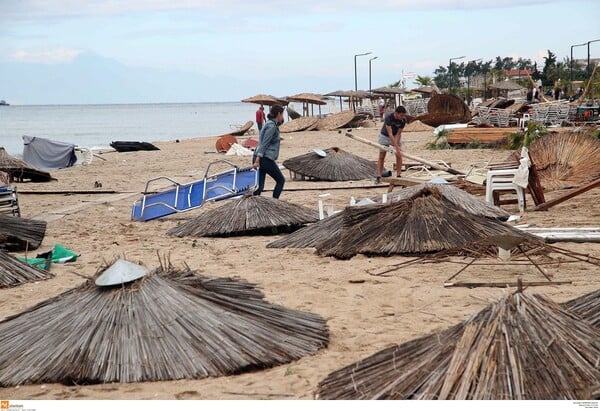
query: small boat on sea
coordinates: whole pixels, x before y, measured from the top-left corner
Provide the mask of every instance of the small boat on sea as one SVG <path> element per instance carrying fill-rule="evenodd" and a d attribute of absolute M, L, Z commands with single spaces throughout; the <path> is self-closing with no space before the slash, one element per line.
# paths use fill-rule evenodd
<path fill-rule="evenodd" d="M 4 100 L 0 100 L 0 106 L 8 106 L 11 105 Z"/>

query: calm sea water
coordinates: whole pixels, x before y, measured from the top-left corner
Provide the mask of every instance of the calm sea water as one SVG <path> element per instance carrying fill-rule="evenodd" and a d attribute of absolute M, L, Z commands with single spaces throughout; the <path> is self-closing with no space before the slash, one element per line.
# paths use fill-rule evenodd
<path fill-rule="evenodd" d="M 95 105 L 4 106 L 0 106 L 0 147 L 4 147 L 12 156 L 21 156 L 23 149 L 22 135 L 34 136 L 70 143 L 86 147 L 108 147 L 111 142 L 119 140 L 151 142 L 214 136 L 230 132 L 250 120 L 254 121 L 255 113 L 259 105 L 236 102 L 218 102 L 214 103 L 153 104 Z"/>

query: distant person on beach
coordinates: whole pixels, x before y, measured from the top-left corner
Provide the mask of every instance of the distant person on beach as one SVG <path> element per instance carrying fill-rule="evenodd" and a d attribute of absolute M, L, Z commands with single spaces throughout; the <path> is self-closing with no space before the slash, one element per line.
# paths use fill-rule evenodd
<path fill-rule="evenodd" d="M 406 124 L 406 109 L 402 106 L 397 106 L 395 111 L 386 115 L 384 121 L 378 140 L 379 144 L 383 145 L 387 147 L 391 146 L 396 149 L 396 173 L 398 177 L 400 176 L 402 167 L 401 140 L 401 136 L 402 130 Z M 377 172 L 378 180 L 382 176 L 386 154 L 386 150 L 380 150 L 378 159 Z"/>
<path fill-rule="evenodd" d="M 265 124 L 265 119 L 264 106 L 260 105 L 259 109 L 256 112 L 256 113 L 255 117 L 259 133 L 261 132 L 264 122 Z"/>
<path fill-rule="evenodd" d="M 279 155 L 280 144 L 281 138 L 280 139 L 279 125 L 283 123 L 283 114 L 284 110 L 281 105 L 272 105 L 267 116 L 268 119 L 260 133 L 258 145 L 253 156 L 253 168 L 259 168 L 259 176 L 258 189 L 254 191 L 254 195 L 260 195 L 264 189 L 265 179 L 267 174 L 273 178 L 276 184 L 273 193 L 273 198 L 279 198 L 284 186 L 285 179 L 276 162 Z"/>
<path fill-rule="evenodd" d="M 561 95 L 561 91 L 559 87 L 556 87 L 554 91 L 554 98 L 555 100 L 559 100 Z"/>
<path fill-rule="evenodd" d="M 384 118 L 385 108 L 385 100 L 382 98 L 384 97 L 380 97 L 378 101 L 378 105 L 380 117 L 381 117 L 383 121 Z"/>

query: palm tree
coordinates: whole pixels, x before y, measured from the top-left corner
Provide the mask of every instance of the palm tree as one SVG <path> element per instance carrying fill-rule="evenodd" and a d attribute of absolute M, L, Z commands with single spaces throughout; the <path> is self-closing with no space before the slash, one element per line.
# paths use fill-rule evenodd
<path fill-rule="evenodd" d="M 433 82 L 432 78 L 428 76 L 422 76 L 418 75 L 415 80 L 415 84 L 416 83 L 422 86 L 433 86 L 434 83 Z"/>

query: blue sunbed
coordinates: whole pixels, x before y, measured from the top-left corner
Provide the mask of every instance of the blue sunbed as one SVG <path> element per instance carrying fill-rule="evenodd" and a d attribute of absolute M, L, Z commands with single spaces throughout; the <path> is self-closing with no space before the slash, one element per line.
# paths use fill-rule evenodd
<path fill-rule="evenodd" d="M 147 221 L 176 213 L 188 211 L 202 206 L 206 201 L 215 201 L 238 196 L 256 188 L 258 184 L 258 171 L 251 167 L 241 168 L 225 160 L 219 160 L 209 164 L 203 179 L 188 183 L 181 184 L 168 177 L 161 176 L 150 180 L 146 183 L 143 197 L 134 202 L 131 215 L 132 220 Z M 153 182 L 164 179 L 173 183 L 174 187 L 161 192 L 149 193 L 149 185 Z M 216 163 L 225 163 L 233 167 L 229 170 L 215 174 L 209 175 L 210 167 Z"/>

